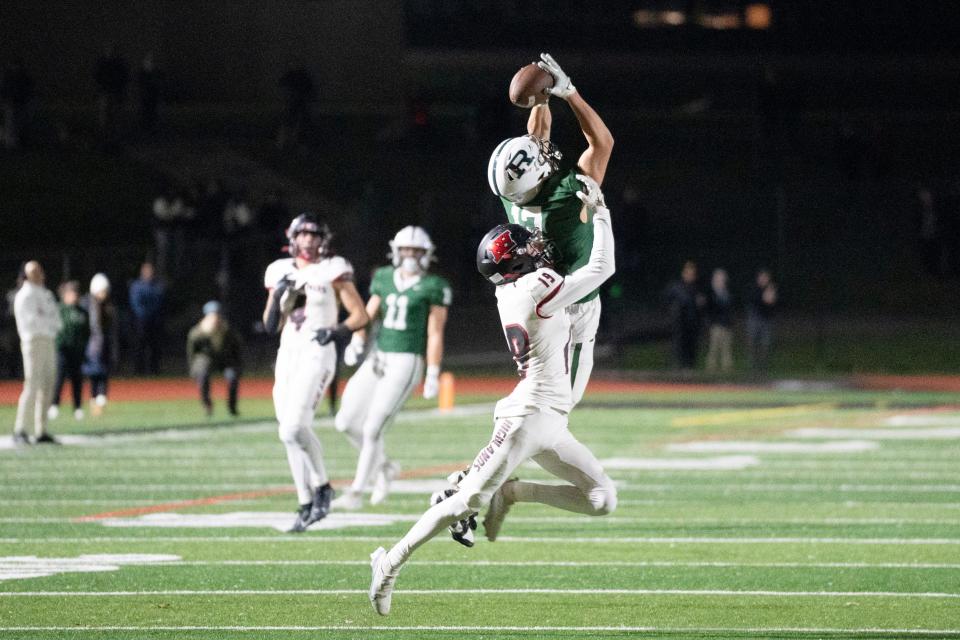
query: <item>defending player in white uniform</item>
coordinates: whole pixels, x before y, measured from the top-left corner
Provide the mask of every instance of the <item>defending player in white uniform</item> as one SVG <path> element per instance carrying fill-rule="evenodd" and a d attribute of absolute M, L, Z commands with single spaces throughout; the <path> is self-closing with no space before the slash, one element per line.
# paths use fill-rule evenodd
<path fill-rule="evenodd" d="M 451 300 L 451 287 L 442 277 L 427 272 L 433 258 L 434 246 L 425 230 L 416 226 L 407 226 L 399 231 L 390 243 L 392 265 L 378 269 L 373 278 L 366 310 L 370 318 L 382 317 L 376 343 L 346 387 L 335 425 L 360 452 L 353 484 L 331 504 L 333 509 L 356 510 L 362 507 L 362 494 L 372 480 L 376 480 L 369 500 L 372 505 L 381 504 L 388 495 L 390 483 L 399 473 L 399 466 L 386 458 L 384 450 L 384 432 L 423 375 L 424 353 L 427 366 L 423 394 L 426 399 L 436 397 L 443 349 L 444 329 Z M 359 330 L 344 353 L 345 364 L 355 365 L 364 349 L 367 332 Z"/>
<path fill-rule="evenodd" d="M 457 492 L 431 507 L 396 545 L 386 552 L 382 546 L 371 555 L 372 579 L 369 596 L 374 609 L 381 615 L 389 614 L 395 578 L 413 551 L 446 527 L 489 505 L 484 523 L 488 540 L 495 541 L 510 505 L 516 502 L 536 502 L 587 515 L 606 515 L 616 508 L 616 488 L 592 452 L 575 438 L 567 428 L 567 415 L 573 405 L 568 370 L 571 329 L 566 307 L 607 280 L 614 272 L 614 246 L 609 212 L 605 207 L 597 182 L 583 175 L 584 190 L 576 195 L 593 209 L 594 236 L 589 263 L 565 278 L 552 268 L 551 248 L 538 233 L 515 224 L 499 225 L 485 236 L 477 251 L 478 270 L 497 286 L 498 309 L 508 345 L 516 360 L 521 380 L 510 395 L 496 404 L 492 439 L 478 453 Z M 528 458 L 569 484 L 552 485 L 507 479 Z"/>
<path fill-rule="evenodd" d="M 367 325 L 368 319 L 362 300 L 353 282 L 353 268 L 346 259 L 329 253 L 330 231 L 310 214 L 303 214 L 294 219 L 287 230 L 291 258 L 275 260 L 265 271 L 264 281 L 268 294 L 263 321 L 268 332 L 282 331 L 275 368 L 273 399 L 279 427 L 279 436 L 285 447 L 300 506 L 290 532 L 301 532 L 328 514 L 333 494 L 324 464 L 321 444 L 312 429 L 315 408 L 332 379 L 336 362 L 335 340 L 347 341 L 353 331 Z M 338 325 L 338 299 L 348 312 L 348 319 Z"/>

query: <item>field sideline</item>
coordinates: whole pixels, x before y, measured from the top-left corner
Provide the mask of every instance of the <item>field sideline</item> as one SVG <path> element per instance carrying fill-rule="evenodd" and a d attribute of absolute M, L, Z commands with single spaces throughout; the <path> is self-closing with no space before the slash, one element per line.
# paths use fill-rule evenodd
<path fill-rule="evenodd" d="M 950 391 L 816 391 L 694 386 L 649 393 L 625 390 L 597 391 L 572 415 L 571 429 L 597 453 L 618 485 L 620 507 L 608 518 L 592 518 L 527 504 L 514 507 L 496 544 L 482 538 L 469 550 L 441 536 L 420 549 L 398 579 L 392 616 L 379 618 L 367 603 L 368 553 L 397 539 L 419 515 L 447 471 L 468 462 L 491 434 L 492 393 L 464 394 L 456 412 L 443 414 L 414 401 L 388 433 L 388 448 L 405 468 L 389 503 L 354 514 L 336 514 L 300 537 L 280 532 L 292 519 L 293 498 L 286 463 L 265 399 L 246 398 L 241 422 L 204 421 L 191 398 L 112 402 L 100 423 L 59 419 L 52 426 L 65 445 L 0 449 L 0 638 L 394 638 L 455 637 L 508 638 L 840 638 L 960 638 L 960 396 Z M 332 475 L 342 483 L 353 473 L 354 453 L 326 417 L 316 421 Z M 548 478 L 540 469 L 528 465 L 519 472 L 526 478 Z M 12 421 L 12 406 L 0 406 L 0 417 Z"/>

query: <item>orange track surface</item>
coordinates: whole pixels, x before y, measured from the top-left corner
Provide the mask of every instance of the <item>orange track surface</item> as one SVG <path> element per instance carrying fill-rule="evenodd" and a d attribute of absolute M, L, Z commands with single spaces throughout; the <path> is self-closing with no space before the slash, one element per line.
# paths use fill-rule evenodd
<path fill-rule="evenodd" d="M 109 395 L 111 401 L 133 400 L 138 401 L 184 399 L 194 399 L 198 397 L 198 392 L 193 381 L 188 378 L 163 378 L 159 379 L 127 378 L 110 380 Z M 588 391 L 599 393 L 672 393 L 686 391 L 720 391 L 726 389 L 744 389 L 744 386 L 709 384 L 661 382 L 636 382 L 591 380 Z M 516 378 L 457 378 L 456 391 L 461 394 L 480 394 L 505 395 L 511 391 L 517 382 Z M 270 398 L 273 380 L 264 378 L 243 378 L 240 384 L 240 398 Z M 22 388 L 22 381 L 2 381 L 0 385 L 0 405 L 16 403 Z M 226 388 L 222 380 L 214 380 L 212 394 L 225 395 Z M 345 382 L 341 380 L 341 391 Z"/>
<path fill-rule="evenodd" d="M 195 399 L 198 395 L 195 385 L 189 378 L 134 379 L 136 378 L 111 380 L 109 390 L 110 399 L 114 401 L 132 400 L 137 401 L 183 399 Z M 882 376 L 860 375 L 849 379 L 853 386 L 859 389 L 960 392 L 960 376 Z M 664 393 L 745 390 L 756 388 L 743 385 L 663 382 L 635 382 L 595 379 L 590 382 L 589 391 L 596 393 Z M 516 383 L 516 378 L 457 378 L 456 391 L 461 394 L 507 394 Z M 265 378 L 245 378 L 240 381 L 240 398 L 270 398 L 273 380 Z M 0 386 L 0 405 L 12 405 L 16 403 L 22 388 L 22 381 L 1 381 Z M 226 389 L 222 380 L 215 380 L 212 390 L 213 394 L 225 395 Z"/>

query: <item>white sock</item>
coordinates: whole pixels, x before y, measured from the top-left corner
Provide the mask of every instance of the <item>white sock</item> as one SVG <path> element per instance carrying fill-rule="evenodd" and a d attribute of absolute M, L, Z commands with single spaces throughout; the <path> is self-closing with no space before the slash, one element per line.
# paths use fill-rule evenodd
<path fill-rule="evenodd" d="M 392 568 L 399 568 L 418 547 L 431 539 L 450 525 L 466 516 L 470 511 L 464 502 L 457 496 L 452 497 L 430 507 L 399 542 L 394 545 L 387 553 L 387 558 Z"/>
<path fill-rule="evenodd" d="M 551 485 L 521 481 L 516 481 L 507 485 L 505 496 L 509 502 L 532 502 L 546 504 L 568 511 L 590 515 L 595 515 L 596 509 L 588 497 L 577 487 L 573 485 Z"/>

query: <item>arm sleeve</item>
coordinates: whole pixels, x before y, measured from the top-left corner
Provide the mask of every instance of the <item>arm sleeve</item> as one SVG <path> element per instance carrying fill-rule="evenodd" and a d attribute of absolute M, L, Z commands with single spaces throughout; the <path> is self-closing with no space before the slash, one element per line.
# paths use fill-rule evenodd
<path fill-rule="evenodd" d="M 614 242 L 609 210 L 599 207 L 593 217 L 594 237 L 590 259 L 588 263 L 568 276 L 538 304 L 538 313 L 545 317 L 553 314 L 578 300 L 598 287 L 615 272 L 614 249 Z"/>

